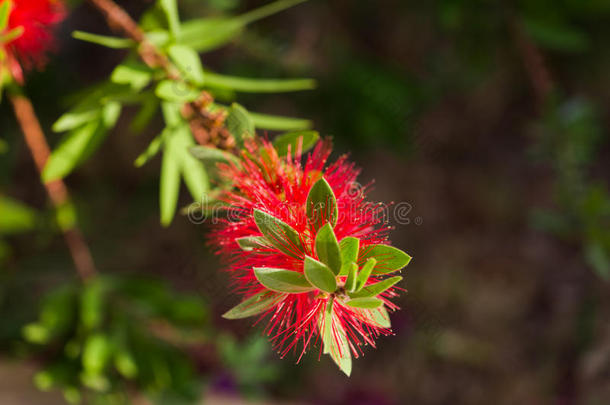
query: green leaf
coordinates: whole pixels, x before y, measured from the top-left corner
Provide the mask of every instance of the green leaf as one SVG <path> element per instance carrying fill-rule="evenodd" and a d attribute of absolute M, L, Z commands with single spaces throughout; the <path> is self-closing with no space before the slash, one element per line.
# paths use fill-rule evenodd
<path fill-rule="evenodd" d="M 307 197 L 306 206 L 306 213 L 310 223 L 313 227 L 316 231 L 326 223 L 330 223 L 333 228 L 336 224 L 338 216 L 338 210 L 336 198 L 332 189 L 328 183 L 324 178 L 320 178 L 311 188 Z"/>
<path fill-rule="evenodd" d="M 335 275 L 338 275 L 342 266 L 342 261 L 339 244 L 338 243 L 332 227 L 328 222 L 321 228 L 317 232 L 315 240 L 315 251 L 320 261 L 327 265 Z"/>
<path fill-rule="evenodd" d="M 224 75 L 207 71 L 206 74 L 206 86 L 243 92 L 260 93 L 269 93 L 286 92 L 303 90 L 307 90 L 315 88 L 315 81 L 311 79 L 258 79 Z"/>
<path fill-rule="evenodd" d="M 164 150 L 160 178 L 160 205 L 161 225 L 168 226 L 172 222 L 176 209 L 179 195 L 180 177 L 180 173 L 179 150 L 175 150 L 180 146 L 174 142 L 167 142 Z"/>
<path fill-rule="evenodd" d="M 31 323 L 24 326 L 22 330 L 22 333 L 26 341 L 35 344 L 44 344 L 48 342 L 50 338 L 50 334 L 47 328 L 39 323 Z"/>
<path fill-rule="evenodd" d="M 112 346 L 107 336 L 102 334 L 93 334 L 85 342 L 83 351 L 82 360 L 83 367 L 88 374 L 95 375 L 102 373 L 108 362 L 112 353 Z"/>
<path fill-rule="evenodd" d="M 159 0 L 159 4 L 161 8 L 164 12 L 166 16 L 172 36 L 175 38 L 178 38 L 180 33 L 180 22 L 178 12 L 177 0 Z"/>
<path fill-rule="evenodd" d="M 124 377 L 128 379 L 134 379 L 138 374 L 138 367 L 136 362 L 132 354 L 126 350 L 122 349 L 116 351 L 114 358 L 114 363 L 115 367 L 120 374 Z"/>
<path fill-rule="evenodd" d="M 189 102 L 195 100 L 199 96 L 200 92 L 184 83 L 172 80 L 162 80 L 157 86 L 154 93 L 160 98 L 167 101 L 182 102 Z"/>
<path fill-rule="evenodd" d="M 196 85 L 200 86 L 204 84 L 204 73 L 199 56 L 195 50 L 187 46 L 181 45 L 172 45 L 168 50 L 170 57 L 181 72 L 185 75 L 187 79 L 191 81 Z"/>
<path fill-rule="evenodd" d="M 386 328 L 390 328 L 391 326 L 390 318 L 388 313 L 384 306 L 381 306 L 375 309 L 359 309 L 355 311 L 361 315 L 364 320 L 369 323 L 378 325 L 379 327 Z"/>
<path fill-rule="evenodd" d="M 236 241 L 241 249 L 245 251 L 252 251 L 255 249 L 268 249 L 272 245 L 267 241 L 265 237 L 257 236 L 248 237 L 236 238 Z"/>
<path fill-rule="evenodd" d="M 228 319 L 239 319 L 257 315 L 266 311 L 279 303 L 286 297 L 286 294 L 279 293 L 272 291 L 264 290 L 242 302 L 222 315 L 223 318 Z"/>
<path fill-rule="evenodd" d="M 337 288 L 335 276 L 331 270 L 325 264 L 314 259 L 308 256 L 305 256 L 304 265 L 304 273 L 306 278 L 310 284 L 321 290 L 332 294 Z"/>
<path fill-rule="evenodd" d="M 0 234 L 12 234 L 24 232 L 33 229 L 36 224 L 36 212 L 27 206 L 13 199 L 0 195 Z"/>
<path fill-rule="evenodd" d="M 378 282 L 370 284 L 363 288 L 358 292 L 351 293 L 348 295 L 352 298 L 361 298 L 374 297 L 382 293 L 396 284 L 402 280 L 402 276 L 395 276 Z"/>
<path fill-rule="evenodd" d="M 351 354 L 345 331 L 340 322 L 332 312 L 332 309 L 328 311 L 328 305 L 332 306 L 332 301 L 329 299 L 327 306 L 327 311 L 325 316 L 324 329 L 322 335 L 324 347 L 324 352 L 329 354 L 333 360 L 344 373 L 348 376 L 351 374 L 352 366 Z"/>
<path fill-rule="evenodd" d="M 57 148 L 51 154 L 45 166 L 42 176 L 43 182 L 48 182 L 60 179 L 66 176 L 80 163 L 86 159 L 87 152 L 93 144 L 97 143 L 95 138 L 105 134 L 105 131 L 100 131 L 100 122 L 97 120 L 88 123 L 72 131 L 65 135 Z"/>
<path fill-rule="evenodd" d="M 18 38 L 24 33 L 24 29 L 23 26 L 19 26 L 1 35 L 0 36 L 0 43 L 7 43 L 12 41 Z"/>
<path fill-rule="evenodd" d="M 303 130 L 311 128 L 312 124 L 310 120 L 287 117 L 250 112 L 249 113 L 251 118 L 256 128 L 271 130 L 288 131 L 294 131 Z"/>
<path fill-rule="evenodd" d="M 319 139 L 319 133 L 316 131 L 298 131 L 296 132 L 290 132 L 278 135 L 273 139 L 273 144 L 279 156 L 287 156 L 289 148 L 293 157 L 300 145 L 301 154 L 312 148 Z"/>
<path fill-rule="evenodd" d="M 392 246 L 379 244 L 380 245 L 370 245 L 360 250 L 360 255 L 358 261 L 359 264 L 364 262 L 370 258 L 374 258 L 378 261 L 374 271 L 375 274 L 386 274 L 397 271 L 405 267 L 410 262 L 411 257 L 402 251 Z"/>
<path fill-rule="evenodd" d="M 110 48 L 117 49 L 121 49 L 130 48 L 135 46 L 135 42 L 130 39 L 107 36 L 100 35 L 79 31 L 75 31 L 71 34 L 73 38 L 93 43 L 104 46 Z"/>
<path fill-rule="evenodd" d="M 134 162 L 134 165 L 139 168 L 145 164 L 159 152 L 163 143 L 163 136 L 157 136 L 151 141 L 146 150 L 139 155 Z"/>
<path fill-rule="evenodd" d="M 354 237 L 344 237 L 339 244 L 341 253 L 342 267 L 339 275 L 347 275 L 351 267 L 352 263 L 356 263 L 358 259 L 359 245 L 359 239 Z"/>
<path fill-rule="evenodd" d="M 326 344 L 326 342 L 330 342 L 332 338 L 332 332 L 333 312 L 334 296 L 330 296 L 330 297 L 326 303 L 322 325 L 320 325 L 321 333 L 323 341 L 323 354 L 330 354 L 330 344 Z"/>
<path fill-rule="evenodd" d="M 8 22 L 9 14 L 12 4 L 12 1 L 8 0 L 5 0 L 0 3 L 0 32 L 4 31 L 7 26 Z"/>
<path fill-rule="evenodd" d="M 96 279 L 84 286 L 84 290 L 80 298 L 80 320 L 82 325 L 85 330 L 92 330 L 100 326 L 104 318 L 104 299 L 105 289 L 101 280 Z"/>
<path fill-rule="evenodd" d="M 121 112 L 121 104 L 117 102 L 106 102 L 98 112 L 98 118 L 88 122 L 81 126 L 77 127 L 65 135 L 57 148 L 53 151 L 46 164 L 42 176 L 44 182 L 53 181 L 67 176 L 72 170 L 91 156 L 105 138 L 108 132 L 108 129 L 114 126 Z M 58 128 L 65 128 L 74 125 L 74 121 L 69 122 L 67 117 L 62 125 L 57 125 Z"/>
<path fill-rule="evenodd" d="M 377 298 L 366 297 L 368 298 L 358 298 L 352 299 L 346 302 L 346 305 L 352 307 L 357 308 L 372 309 L 377 308 L 383 305 L 383 301 Z"/>
<path fill-rule="evenodd" d="M 113 71 L 111 75 L 111 81 L 118 84 L 127 84 L 136 90 L 140 90 L 150 83 L 152 76 L 151 70 L 146 66 L 141 63 L 126 63 L 118 65 Z"/>
<path fill-rule="evenodd" d="M 314 290 L 303 274 L 299 272 L 282 269 L 270 268 L 257 268 L 253 268 L 255 276 L 260 283 L 266 288 L 270 290 L 282 293 L 302 293 Z"/>
<path fill-rule="evenodd" d="M 295 258 L 301 258 L 304 250 L 298 233 L 290 226 L 284 222 L 260 210 L 254 209 L 253 214 L 254 220 L 259 230 L 274 247 L 286 254 Z"/>
<path fill-rule="evenodd" d="M 55 132 L 64 132 L 81 126 L 85 124 L 98 119 L 101 113 L 101 109 L 99 105 L 91 106 L 90 105 L 84 106 L 79 105 L 75 108 L 62 115 L 52 126 L 52 130 Z"/>
<path fill-rule="evenodd" d="M 355 292 L 359 291 L 363 288 L 371 274 L 377 262 L 375 258 L 371 258 L 367 260 L 367 261 L 360 271 L 357 277 L 356 283 L 356 287 Z"/>
<path fill-rule="evenodd" d="M 347 277 L 345 283 L 345 289 L 349 292 L 353 292 L 356 288 L 356 283 L 357 277 L 358 267 L 353 261 L 349 266 L 349 271 L 348 269 Z"/>
<path fill-rule="evenodd" d="M 209 181 L 207 173 L 202 163 L 192 156 L 189 152 L 189 150 L 195 143 L 189 129 L 185 124 L 178 129 L 178 135 L 181 142 L 180 147 L 180 154 L 181 168 L 184 180 L 194 200 L 198 202 L 202 202 L 209 191 Z"/>
<path fill-rule="evenodd" d="M 205 163 L 212 162 L 232 162 L 236 164 L 240 164 L 240 160 L 234 155 L 230 153 L 220 149 L 212 147 L 206 146 L 198 145 L 190 148 L 189 147 L 189 151 L 193 157 Z"/>
<path fill-rule="evenodd" d="M 242 106 L 236 103 L 233 103 L 228 111 L 228 115 L 225 122 L 227 130 L 235 137 L 240 145 L 244 139 L 253 137 L 255 133 L 255 127 L 248 111 Z"/>
<path fill-rule="evenodd" d="M 235 17 L 208 18 L 192 20 L 183 22 L 177 40 L 178 43 L 189 46 L 199 52 L 206 52 L 224 46 L 240 34 L 246 25 L 260 19 L 276 13 L 293 6 L 304 0 L 281 0 L 264 6 L 245 14 Z"/>
<path fill-rule="evenodd" d="M 229 18 L 206 18 L 204 19 L 199 19 L 183 22 L 176 42 L 182 45 L 188 46 L 198 52 L 205 52 L 213 50 L 225 45 L 236 37 L 242 30 L 244 26 L 240 20 Z"/>

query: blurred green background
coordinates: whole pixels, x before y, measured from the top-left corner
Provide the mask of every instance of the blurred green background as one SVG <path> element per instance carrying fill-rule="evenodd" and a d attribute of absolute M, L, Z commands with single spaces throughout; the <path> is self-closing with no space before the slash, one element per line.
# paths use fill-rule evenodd
<path fill-rule="evenodd" d="M 377 349 L 365 348 L 348 380 L 326 357 L 318 361 L 317 348 L 296 365 L 293 355 L 281 360 L 262 336 L 262 326 L 219 317 L 237 301 L 217 260 L 205 246 L 206 224 L 196 225 L 179 216 L 168 230 L 160 227 L 158 217 L 158 158 L 137 171 L 132 162 L 161 127 L 161 119 L 135 137 L 127 128 L 136 111 L 127 110 L 98 153 L 67 179 L 85 233 L 101 273 L 135 281 L 111 287 L 159 297 L 159 310 L 204 331 L 184 332 L 169 339 L 168 359 L 178 347 L 188 361 L 171 369 L 172 385 L 186 402 L 201 393 L 212 403 L 259 401 L 267 403 L 376 404 L 610 404 L 610 146 L 608 105 L 610 101 L 610 2 L 605 0 L 519 1 L 469 0 L 405 1 L 313 0 L 252 25 L 230 46 L 205 55 L 205 63 L 222 73 L 258 77 L 314 77 L 319 83 L 317 90 L 292 94 L 243 97 L 241 103 L 257 111 L 311 118 L 322 135 L 334 136 L 335 156 L 346 153 L 362 168 L 361 183 L 375 182 L 370 200 L 394 202 L 392 242 L 415 258 L 405 271 L 407 292 L 397 302 L 403 309 L 391 315 L 395 335 L 379 339 Z M 0 403 L 7 404 L 53 403 L 54 393 L 41 397 L 25 382 L 35 364 L 53 356 L 52 350 L 34 353 L 22 338 L 22 327 L 35 320 L 45 293 L 73 279 L 72 261 L 55 226 L 47 200 L 7 102 L 0 104 L 0 193 L 32 208 L 15 213 L 0 205 L 0 344 L 3 351 L 0 370 Z M 53 146 L 59 138 L 49 127 L 71 103 L 71 94 L 108 76 L 126 54 L 71 39 L 73 29 L 110 34 L 102 17 L 88 5 L 73 1 L 71 13 L 59 31 L 57 49 L 46 71 L 32 74 L 26 86 Z M 243 12 L 266 2 L 235 0 L 178 1 L 183 18 Z M 136 17 L 152 4 L 147 1 L 120 1 Z M 163 285 L 179 292 L 185 304 L 166 295 Z M 113 403 L 121 398 L 99 397 L 99 403 Z M 178 403 L 175 397 L 160 397 L 160 403 Z M 139 309 L 137 298 L 126 308 Z M 180 204 L 191 202 L 185 191 Z"/>

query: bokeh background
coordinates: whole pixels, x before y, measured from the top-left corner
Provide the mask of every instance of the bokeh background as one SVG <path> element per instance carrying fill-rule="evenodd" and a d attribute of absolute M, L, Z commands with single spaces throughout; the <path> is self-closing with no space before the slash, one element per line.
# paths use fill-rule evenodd
<path fill-rule="evenodd" d="M 208 224 L 195 225 L 181 216 L 166 230 L 158 222 L 158 158 L 139 170 L 132 163 L 162 126 L 160 119 L 137 137 L 126 128 L 135 111 L 126 110 L 114 131 L 94 157 L 67 179 L 77 206 L 82 227 L 102 273 L 153 278 L 181 292 L 192 294 L 206 302 L 205 326 L 221 336 L 222 344 L 212 345 L 205 339 L 182 342 L 209 403 L 252 401 L 268 403 L 365 404 L 610 404 L 610 142 L 610 50 L 610 2 L 603 0 L 490 0 L 382 1 L 313 0 L 253 25 L 229 47 L 205 55 L 205 62 L 220 72 L 256 77 L 314 77 L 319 87 L 311 92 L 241 98 L 243 105 L 258 111 L 311 118 L 321 134 L 334 136 L 335 156 L 347 153 L 362 169 L 361 184 L 375 181 L 370 200 L 394 202 L 392 242 L 415 258 L 404 272 L 406 293 L 397 302 L 403 309 L 391 315 L 395 335 L 379 339 L 377 349 L 366 347 L 349 380 L 326 358 L 319 359 L 314 349 L 297 366 L 293 356 L 281 360 L 264 338 L 261 327 L 246 321 L 225 321 L 219 316 L 237 302 L 219 262 L 204 245 Z M 7 404 L 63 403 L 60 394 L 38 394 L 30 381 L 37 359 L 23 361 L 22 325 L 34 319 L 43 293 L 73 278 L 72 261 L 54 225 L 44 192 L 7 103 L 0 104 L 0 191 L 33 207 L 41 214 L 34 230 L 3 237 L 0 307 L 0 403 Z M 59 30 L 57 50 L 45 72 L 31 75 L 27 88 L 53 145 L 59 137 L 48 129 L 78 91 L 107 77 L 126 54 L 71 39 L 74 29 L 110 34 L 102 17 L 88 5 L 74 1 L 71 14 Z M 183 18 L 245 11 L 266 2 L 235 0 L 180 0 Z M 120 1 L 136 17 L 152 4 L 144 0 Z M 180 203 L 190 203 L 186 191 Z"/>

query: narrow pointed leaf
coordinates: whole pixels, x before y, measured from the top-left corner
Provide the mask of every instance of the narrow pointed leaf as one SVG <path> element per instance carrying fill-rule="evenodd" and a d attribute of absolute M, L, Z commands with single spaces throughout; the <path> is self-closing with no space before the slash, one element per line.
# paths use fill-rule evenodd
<path fill-rule="evenodd" d="M 101 113 L 101 109 L 99 105 L 93 106 L 80 106 L 65 113 L 53 124 L 52 128 L 54 132 L 62 132 L 74 129 L 87 123 L 98 119 Z"/>
<path fill-rule="evenodd" d="M 42 176 L 44 182 L 52 181 L 60 179 L 66 176 L 73 171 L 73 169 L 85 160 L 105 135 L 106 131 L 101 130 L 99 119 L 90 122 L 66 134 L 57 148 L 53 151 L 46 164 Z"/>
<path fill-rule="evenodd" d="M 355 292 L 359 291 L 363 288 L 371 274 L 376 264 L 376 259 L 370 257 L 360 271 L 357 278 Z"/>
<path fill-rule="evenodd" d="M 161 225 L 168 226 L 172 222 L 176 209 L 178 200 L 180 183 L 180 163 L 178 159 L 179 153 L 176 143 L 170 140 L 166 144 L 163 155 L 160 178 L 160 205 Z"/>
<path fill-rule="evenodd" d="M 302 293 L 314 290 L 303 274 L 299 272 L 282 269 L 272 268 L 254 268 L 254 274 L 257 279 L 265 288 L 282 293 Z"/>
<path fill-rule="evenodd" d="M 312 124 L 310 120 L 288 117 L 251 112 L 249 112 L 255 126 L 261 129 L 284 131 L 292 131 L 305 130 L 311 128 Z"/>
<path fill-rule="evenodd" d="M 310 284 L 321 290 L 332 294 L 337 288 L 335 276 L 331 270 L 324 264 L 306 255 L 304 262 L 304 273 L 306 278 Z"/>
<path fill-rule="evenodd" d="M 323 351 L 324 355 L 330 353 L 331 346 L 325 342 L 331 342 L 332 335 L 333 309 L 334 298 L 332 295 L 327 302 L 325 308 L 323 322 L 322 327 Z"/>
<path fill-rule="evenodd" d="M 240 319 L 260 314 L 268 310 L 283 300 L 287 295 L 273 291 L 269 291 L 265 290 L 245 300 L 222 315 L 223 318 L 228 319 Z"/>
<path fill-rule="evenodd" d="M 100 35 L 79 31 L 75 31 L 71 34 L 73 38 L 93 43 L 110 48 L 117 49 L 121 49 L 133 47 L 136 43 L 130 39 L 107 36 Z"/>
<path fill-rule="evenodd" d="M 345 237 L 339 243 L 341 255 L 342 265 L 340 275 L 347 275 L 353 263 L 357 262 L 358 257 L 359 245 L 359 239 L 354 237 Z"/>
<path fill-rule="evenodd" d="M 12 0 L 3 0 L 0 4 L 0 32 L 2 32 L 6 27 L 8 22 L 9 12 L 12 4 Z"/>
<path fill-rule="evenodd" d="M 358 261 L 359 264 L 363 263 L 370 258 L 374 258 L 378 261 L 374 270 L 374 274 L 388 274 L 399 270 L 406 266 L 412 258 L 409 255 L 394 247 L 387 245 L 383 245 L 372 245 L 360 250 L 360 255 Z"/>
<path fill-rule="evenodd" d="M 322 336 L 324 347 L 324 352 L 329 354 L 338 367 L 348 376 L 351 374 L 352 366 L 352 360 L 349 345 L 345 331 L 340 322 L 332 311 L 332 301 L 329 300 L 325 317 L 325 322 L 324 329 Z M 328 305 L 331 305 L 331 309 L 328 311 Z"/>
<path fill-rule="evenodd" d="M 119 84 L 129 84 L 134 90 L 139 90 L 145 87 L 152 79 L 152 71 L 145 65 L 138 63 L 123 63 L 125 64 L 118 65 L 111 74 L 111 82 Z"/>
<path fill-rule="evenodd" d="M 402 276 L 395 276 L 378 282 L 376 283 L 370 284 L 365 287 L 363 287 L 360 291 L 348 294 L 353 298 L 360 298 L 373 297 L 377 296 L 393 286 L 402 280 Z"/>
<path fill-rule="evenodd" d="M 134 162 L 134 167 L 141 167 L 145 164 L 159 152 L 163 143 L 163 139 L 162 136 L 156 136 L 150 143 L 146 150 L 139 155 Z"/>
<path fill-rule="evenodd" d="M 312 148 L 319 139 L 319 133 L 316 131 L 297 131 L 295 132 L 290 132 L 278 135 L 273 140 L 273 144 L 279 156 L 286 156 L 290 147 L 293 157 L 300 145 L 301 151 L 303 153 Z"/>
<path fill-rule="evenodd" d="M 350 270 L 348 272 L 347 277 L 345 283 L 345 288 L 348 292 L 352 292 L 356 289 L 356 285 L 358 266 L 354 263 L 352 262 L 349 266 Z"/>
<path fill-rule="evenodd" d="M 315 250 L 319 260 L 328 266 L 335 275 L 339 274 L 342 265 L 341 260 L 340 248 L 335 235 L 333 229 L 329 223 L 328 223 L 318 230 L 315 240 Z"/>
<path fill-rule="evenodd" d="M 269 242 L 267 241 L 265 237 L 257 236 L 251 236 L 247 237 L 237 238 L 236 241 L 241 249 L 245 251 L 252 251 L 255 249 L 269 249 L 271 246 Z"/>
<path fill-rule="evenodd" d="M 224 75 L 207 71 L 206 74 L 206 86 L 208 86 L 242 92 L 263 93 L 286 92 L 311 89 L 315 88 L 315 81 L 311 79 L 256 79 Z"/>
<path fill-rule="evenodd" d="M 177 0 L 159 0 L 159 4 L 166 16 L 171 33 L 173 38 L 178 38 L 180 31 L 180 24 L 178 12 Z"/>
<path fill-rule="evenodd" d="M 284 222 L 262 211 L 255 209 L 253 213 L 254 220 L 259 230 L 274 247 L 286 254 L 295 258 L 300 258 L 303 251 L 303 247 L 299 235 L 294 229 Z"/>
<path fill-rule="evenodd" d="M 209 18 L 199 19 L 183 22 L 176 42 L 193 47 L 197 52 L 206 52 L 224 46 L 240 34 L 246 25 L 260 19 L 271 15 L 293 6 L 304 0 L 282 0 L 265 5 L 240 16 L 229 18 Z"/>
<path fill-rule="evenodd" d="M 320 178 L 311 188 L 307 197 L 306 206 L 306 214 L 315 231 L 321 228 L 325 224 L 329 222 L 333 228 L 336 224 L 338 216 L 338 211 L 336 198 L 332 189 L 328 183 L 324 178 Z"/>
<path fill-rule="evenodd" d="M 383 305 L 383 301 L 377 298 L 371 297 L 366 298 L 358 298 L 352 299 L 346 302 L 346 305 L 352 307 L 357 308 L 372 309 L 377 308 Z"/>
<path fill-rule="evenodd" d="M 193 157 L 205 163 L 226 162 L 232 162 L 236 164 L 240 163 L 239 159 L 234 155 L 225 151 L 212 147 L 199 145 L 189 148 L 189 151 Z"/>

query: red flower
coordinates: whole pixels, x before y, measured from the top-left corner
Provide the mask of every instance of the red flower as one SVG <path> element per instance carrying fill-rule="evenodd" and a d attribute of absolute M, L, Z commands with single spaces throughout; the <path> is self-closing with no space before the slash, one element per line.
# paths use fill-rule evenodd
<path fill-rule="evenodd" d="M 402 278 L 385 276 L 404 267 L 410 259 L 408 255 L 386 244 L 388 227 L 381 215 L 384 207 L 365 202 L 364 190 L 355 183 L 359 171 L 344 156 L 325 168 L 331 149 L 329 142 L 319 142 L 302 166 L 300 146 L 292 158 L 289 147 L 287 155 L 280 157 L 270 142 L 252 142 L 243 153 L 240 163 L 222 164 L 218 167 L 235 188 L 219 198 L 230 206 L 229 215 L 211 235 L 210 241 L 229 263 L 236 290 L 247 299 L 223 316 L 232 319 L 261 314 L 269 319 L 266 331 L 283 357 L 290 351 L 300 351 L 299 360 L 310 345 L 321 339 L 323 348 L 349 376 L 351 369 L 351 351 L 357 358 L 362 344 L 374 346 L 377 336 L 391 334 L 389 318 L 385 308 L 398 309 L 389 300 L 397 295 L 394 285 Z"/>
<path fill-rule="evenodd" d="M 57 0 L 4 0 L 3 4 L 9 3 L 9 18 L 3 34 L 8 35 L 8 40 L 0 44 L 6 55 L 7 66 L 13 78 L 19 82 L 23 83 L 23 72 L 22 67 L 29 70 L 33 67 L 41 68 L 46 62 L 46 52 L 53 47 L 54 39 L 51 31 L 55 24 L 59 23 L 66 15 L 62 3 Z"/>

